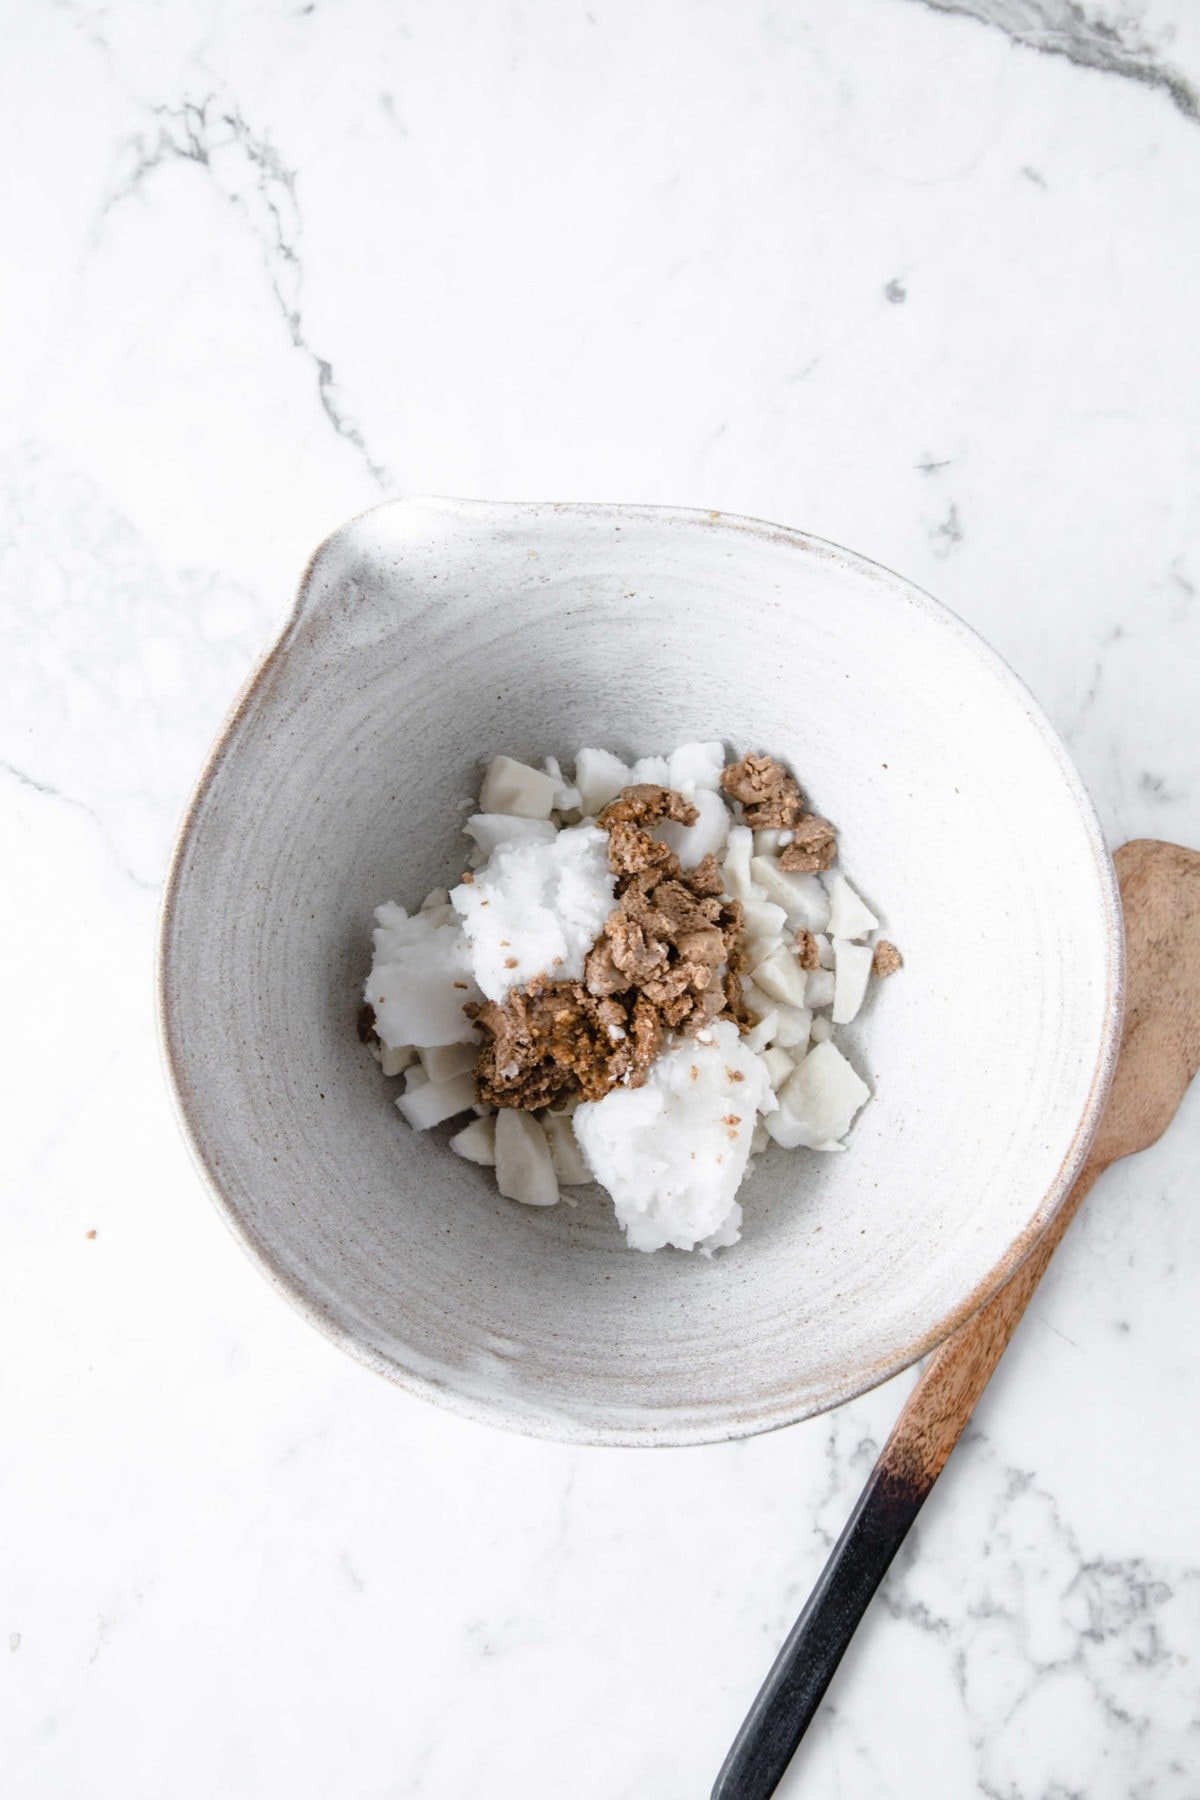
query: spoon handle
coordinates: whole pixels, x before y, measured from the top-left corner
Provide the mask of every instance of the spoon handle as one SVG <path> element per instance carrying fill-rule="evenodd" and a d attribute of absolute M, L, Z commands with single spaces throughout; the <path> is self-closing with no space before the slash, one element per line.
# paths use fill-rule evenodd
<path fill-rule="evenodd" d="M 882 1461 L 876 1465 L 799 1618 L 784 1643 L 731 1748 L 712 1789 L 712 1800 L 767 1800 L 774 1792 L 818 1707 L 857 1626 L 933 1483 L 921 1488 L 896 1483 Z"/>
<path fill-rule="evenodd" d="M 780 1651 L 735 1740 L 712 1789 L 712 1800 L 770 1800 L 810 1723 L 864 1613 L 965 1426 L 1067 1227 L 1106 1163 L 1094 1159 L 1087 1164 L 1046 1232 L 1000 1292 L 947 1339 L 927 1362 L 804 1609 Z"/>

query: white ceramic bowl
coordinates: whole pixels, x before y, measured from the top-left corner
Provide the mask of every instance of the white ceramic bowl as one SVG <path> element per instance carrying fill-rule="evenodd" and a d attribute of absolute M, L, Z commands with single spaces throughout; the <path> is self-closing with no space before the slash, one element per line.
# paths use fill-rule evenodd
<path fill-rule="evenodd" d="M 1077 1172 L 1106 1093 L 1120 1013 L 1121 937 L 1114 877 L 1091 807 L 1062 747 L 1024 689 L 991 651 L 945 609 L 877 565 L 792 530 L 723 515 L 635 507 L 492 504 L 438 500 L 387 504 L 346 525 L 317 551 L 284 632 L 246 688 L 205 770 L 181 834 L 164 904 L 160 975 L 164 1042 L 185 1130 L 227 1220 L 277 1286 L 339 1343 L 403 1386 L 486 1421 L 563 1439 L 614 1444 L 681 1444 L 754 1433 L 812 1414 L 876 1383 L 928 1350 L 999 1287 L 1051 1216 Z M 789 758 L 816 806 L 838 825 L 845 863 L 906 957 L 845 1040 L 876 1093 L 841 1157 L 769 1152 L 744 1187 L 744 1240 L 713 1257 L 627 1250 L 600 1189 L 576 1189 L 577 1206 L 533 1211 L 499 1198 L 489 1175 L 446 1152 L 447 1130 L 416 1135 L 399 1120 L 389 1083 L 354 1035 L 374 905 L 391 896 L 413 904 L 463 866 L 460 801 L 477 791 L 479 759 L 499 749 L 529 759 L 595 744 L 634 754 L 710 737 Z"/>

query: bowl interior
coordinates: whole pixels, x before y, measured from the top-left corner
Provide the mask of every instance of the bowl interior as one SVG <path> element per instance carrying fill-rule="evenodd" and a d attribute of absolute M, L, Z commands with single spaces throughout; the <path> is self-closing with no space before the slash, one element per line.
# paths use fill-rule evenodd
<path fill-rule="evenodd" d="M 162 999 L 165 1043 L 188 1134 L 232 1223 L 278 1283 L 336 1338 L 392 1377 L 494 1422 L 582 1441 L 680 1443 L 754 1432 L 827 1407 L 904 1366 L 996 1287 L 1048 1218 L 1073 1176 L 1104 1093 L 1119 1004 L 1119 934 L 1111 871 L 1089 807 L 1059 746 L 1017 681 L 953 616 L 883 570 L 800 534 L 724 517 L 647 509 L 406 502 L 382 507 L 344 528 L 318 552 L 284 636 L 244 696 L 203 777 L 181 840 L 163 917 Z M 536 1212 L 498 1198 L 489 1175 L 446 1152 L 448 1129 L 415 1135 L 397 1117 L 390 1083 L 354 1037 L 374 905 L 389 897 L 412 905 L 463 867 L 462 815 L 488 753 L 569 758 L 584 743 L 642 754 L 707 737 L 788 757 L 815 805 L 838 825 L 844 865 L 905 955 L 905 970 L 878 990 L 843 1043 L 875 1091 L 842 1156 L 770 1151 L 745 1184 L 743 1242 L 713 1257 L 628 1251 L 599 1189 L 572 1190 L 573 1204 Z"/>

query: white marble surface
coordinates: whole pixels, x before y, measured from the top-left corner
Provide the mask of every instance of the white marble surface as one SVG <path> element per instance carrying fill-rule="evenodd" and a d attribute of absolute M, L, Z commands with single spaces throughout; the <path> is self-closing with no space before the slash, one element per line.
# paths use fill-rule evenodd
<path fill-rule="evenodd" d="M 7 1800 L 689 1800 L 701 1796 L 905 1394 L 908 1377 L 822 1421 L 743 1445 L 673 1453 L 575 1452 L 495 1434 L 410 1401 L 344 1359 L 276 1301 L 210 1209 L 175 1134 L 152 1037 L 151 958 L 157 892 L 175 820 L 205 747 L 318 539 L 346 515 L 394 491 L 674 501 L 773 516 L 858 547 L 939 593 L 1008 654 L 1069 738 L 1114 842 L 1144 833 L 1200 844 L 1200 330 L 1200 12 L 1190 1 L 928 0 L 444 3 L 9 3 L 1 72 L 0 632 L 6 1135 L 0 1313 L 5 1470 L 0 1499 L 0 1786 Z M 1198 1092 L 1168 1139 L 1097 1189 L 834 1687 L 783 1791 L 853 1800 L 1191 1800 L 1200 1790 L 1200 1470 L 1195 1439 Z"/>

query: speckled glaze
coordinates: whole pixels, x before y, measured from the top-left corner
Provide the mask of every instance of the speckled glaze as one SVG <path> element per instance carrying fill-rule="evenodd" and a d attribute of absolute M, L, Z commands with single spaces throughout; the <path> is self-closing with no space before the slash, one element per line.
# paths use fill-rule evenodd
<path fill-rule="evenodd" d="M 349 523 L 317 551 L 283 634 L 245 690 L 204 772 L 179 840 L 163 906 L 160 982 L 163 1042 L 185 1130 L 226 1218 L 275 1284 L 338 1342 L 399 1384 L 496 1425 L 585 1443 L 680 1444 L 751 1434 L 818 1412 L 885 1378 L 930 1348 L 1003 1282 L 1053 1214 L 1078 1170 L 1107 1091 L 1120 1012 L 1121 931 L 1111 867 L 1089 802 L 1055 734 L 1005 665 L 944 608 L 882 568 L 800 533 L 731 516 L 660 509 L 421 500 L 387 504 Z M 817 807 L 838 824 L 846 863 L 906 958 L 842 1041 L 876 1092 L 842 1157 L 769 1152 L 745 1184 L 743 1242 L 713 1258 L 627 1250 L 599 1189 L 545 1212 L 502 1201 L 489 1175 L 446 1153 L 448 1129 L 415 1135 L 397 1117 L 389 1083 L 354 1037 L 374 904 L 391 896 L 413 904 L 462 865 L 461 802 L 477 790 L 479 758 L 499 749 L 528 758 L 596 743 L 634 755 L 713 735 L 790 758 Z"/>

